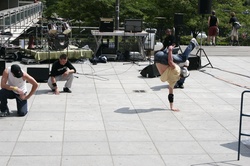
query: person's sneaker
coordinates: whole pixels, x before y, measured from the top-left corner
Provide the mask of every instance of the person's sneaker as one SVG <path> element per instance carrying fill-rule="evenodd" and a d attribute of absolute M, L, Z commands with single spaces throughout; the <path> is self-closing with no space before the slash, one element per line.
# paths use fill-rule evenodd
<path fill-rule="evenodd" d="M 185 87 L 183 86 L 185 85 L 181 84 L 176 83 L 174 87 L 175 88 L 179 88 L 183 89 Z"/>
<path fill-rule="evenodd" d="M 10 113 L 8 109 L 7 111 L 3 112 L 0 113 L 0 117 L 5 117 L 9 115 L 10 115 Z"/>
<path fill-rule="evenodd" d="M 194 38 L 192 38 L 190 42 L 192 42 L 197 50 L 198 48 L 199 50 L 199 45 L 196 39 Z"/>
<path fill-rule="evenodd" d="M 65 92 L 70 93 L 73 92 L 68 88 L 67 87 L 63 88 L 64 93 Z"/>
<path fill-rule="evenodd" d="M 182 89 L 184 88 L 184 85 L 183 84 L 179 84 L 178 87 Z"/>
<path fill-rule="evenodd" d="M 179 88 L 179 85 L 177 84 L 175 84 L 174 88 Z"/>

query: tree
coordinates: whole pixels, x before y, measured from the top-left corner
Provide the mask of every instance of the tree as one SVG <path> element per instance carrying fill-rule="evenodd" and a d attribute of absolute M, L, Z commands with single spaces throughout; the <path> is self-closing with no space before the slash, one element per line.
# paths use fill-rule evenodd
<path fill-rule="evenodd" d="M 174 13 L 183 13 L 184 29 L 187 31 L 192 32 L 195 36 L 201 31 L 207 31 L 207 19 L 210 14 L 200 15 L 198 12 L 198 0 L 120 0 L 120 27 L 125 19 L 139 18 L 144 20 L 145 26 L 156 27 L 160 24 L 156 17 L 165 17 L 166 19 L 159 22 L 166 27 L 174 27 Z M 90 1 L 84 0 L 46 0 L 45 2 L 46 8 L 45 12 L 46 16 L 50 16 L 53 13 L 57 13 L 61 17 L 66 18 L 72 20 L 80 20 L 84 22 L 84 26 L 99 26 L 99 21 L 101 17 L 108 18 L 115 18 L 115 4 L 116 0 L 94 0 Z M 219 25 L 221 32 L 224 36 L 229 32 L 231 27 L 228 25 L 229 17 L 230 19 L 229 12 L 234 11 L 243 26 L 242 31 L 247 27 L 249 23 L 249 19 L 248 14 L 241 14 L 248 9 L 247 8 L 248 1 L 244 0 L 212 0 L 212 10 L 216 10 L 216 14 L 220 21 Z"/>

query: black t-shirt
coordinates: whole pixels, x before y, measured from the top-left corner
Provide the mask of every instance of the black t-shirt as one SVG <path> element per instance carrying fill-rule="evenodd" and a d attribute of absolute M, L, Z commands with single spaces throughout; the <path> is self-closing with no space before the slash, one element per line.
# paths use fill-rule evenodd
<path fill-rule="evenodd" d="M 236 17 L 231 17 L 229 21 L 230 24 L 231 22 L 233 27 L 234 25 L 234 23 L 238 21 Z"/>
<path fill-rule="evenodd" d="M 57 61 L 56 61 L 53 63 L 50 76 L 56 77 L 55 76 L 61 75 L 65 72 L 66 72 L 69 67 L 70 71 L 72 69 L 74 69 L 76 73 L 76 69 L 75 68 L 70 61 L 67 61 L 65 65 L 61 65 L 58 59 Z"/>
<path fill-rule="evenodd" d="M 175 37 L 172 35 L 167 36 L 164 40 L 163 44 L 164 48 L 166 48 L 170 46 L 171 45 L 176 42 Z"/>
<path fill-rule="evenodd" d="M 211 16 L 210 17 L 210 23 L 209 27 L 216 26 L 217 21 L 217 17 L 213 15 Z"/>

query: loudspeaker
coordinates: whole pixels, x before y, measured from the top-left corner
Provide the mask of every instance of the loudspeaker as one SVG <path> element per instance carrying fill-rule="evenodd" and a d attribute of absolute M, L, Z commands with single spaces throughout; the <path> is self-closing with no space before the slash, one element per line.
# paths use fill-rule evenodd
<path fill-rule="evenodd" d="M 6 66 L 6 62 L 4 60 L 0 60 L 0 76 L 2 76 L 4 69 L 5 71 Z"/>
<path fill-rule="evenodd" d="M 142 19 L 126 19 L 124 20 L 125 32 L 133 32 L 131 33 L 141 32 L 142 30 Z"/>
<path fill-rule="evenodd" d="M 100 21 L 99 31 L 102 32 L 113 32 L 114 28 L 114 23 L 112 18 L 101 18 Z"/>
<path fill-rule="evenodd" d="M 152 78 L 160 76 L 160 75 L 157 68 L 155 64 L 150 64 L 152 65 L 149 65 L 143 69 L 140 73 L 143 77 Z"/>
<path fill-rule="evenodd" d="M 49 77 L 49 68 L 44 68 L 32 67 L 28 67 L 27 69 L 27 73 L 31 76 L 38 82 L 47 82 L 47 81 Z"/>
<path fill-rule="evenodd" d="M 174 16 L 174 26 L 177 27 L 184 25 L 183 24 L 183 13 L 175 13 Z"/>
<path fill-rule="evenodd" d="M 190 54 L 188 59 L 189 61 L 188 71 L 189 70 L 197 70 L 201 68 L 201 57 L 196 55 L 192 55 Z"/>
<path fill-rule="evenodd" d="M 199 0 L 198 3 L 198 13 L 201 14 L 211 14 L 211 12 L 212 0 Z"/>

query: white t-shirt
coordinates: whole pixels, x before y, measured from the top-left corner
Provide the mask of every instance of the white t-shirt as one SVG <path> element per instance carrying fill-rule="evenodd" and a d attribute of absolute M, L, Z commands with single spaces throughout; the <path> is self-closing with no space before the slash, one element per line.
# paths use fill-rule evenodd
<path fill-rule="evenodd" d="M 25 80 L 24 81 L 22 77 L 20 78 L 14 77 L 13 73 L 11 71 L 11 67 L 9 67 L 8 70 L 8 85 L 13 86 L 15 86 L 22 90 L 25 94 L 27 91 L 26 81 Z M 16 93 L 15 90 L 14 92 Z"/>

